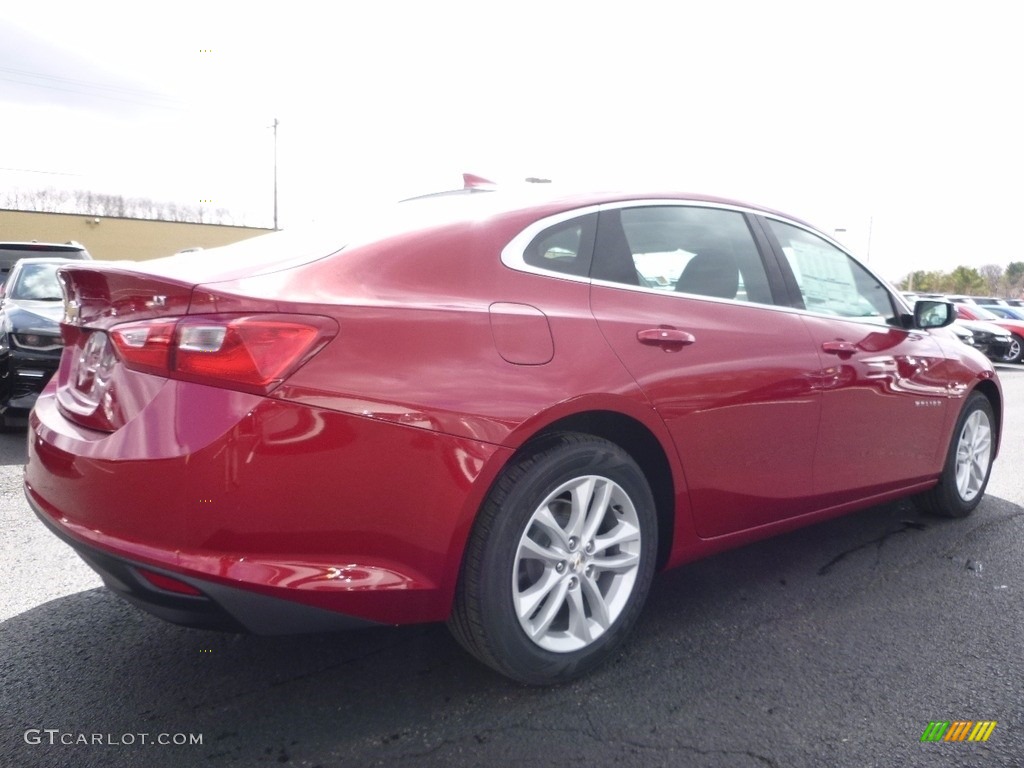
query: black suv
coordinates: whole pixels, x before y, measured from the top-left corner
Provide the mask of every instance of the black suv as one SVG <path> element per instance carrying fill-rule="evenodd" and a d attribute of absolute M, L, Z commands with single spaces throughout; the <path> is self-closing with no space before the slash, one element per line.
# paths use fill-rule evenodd
<path fill-rule="evenodd" d="M 52 257 L 68 259 L 91 259 L 90 255 L 83 245 L 73 241 L 63 244 L 39 242 L 0 242 L 0 286 L 6 282 L 10 272 L 18 260 L 25 258 Z"/>

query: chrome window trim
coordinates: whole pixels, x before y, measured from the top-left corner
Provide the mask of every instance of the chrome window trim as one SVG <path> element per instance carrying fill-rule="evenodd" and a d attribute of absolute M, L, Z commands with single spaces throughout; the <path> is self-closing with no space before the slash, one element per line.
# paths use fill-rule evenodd
<path fill-rule="evenodd" d="M 669 291 L 642 286 L 631 285 L 605 280 L 594 279 L 589 282 L 596 286 L 628 290 L 658 296 L 683 298 L 735 305 L 758 307 L 778 308 L 779 305 L 716 297 L 703 294 L 695 294 L 682 291 Z M 785 309 L 795 309 L 790 306 Z"/>
<path fill-rule="evenodd" d="M 778 214 L 765 212 L 760 214 L 763 218 L 775 220 L 802 230 L 823 240 L 851 259 L 882 285 L 889 293 L 891 299 L 895 299 L 894 305 L 896 309 L 910 308 L 898 289 L 845 247 L 824 233 L 817 230 L 810 225 L 790 219 Z M 804 309 L 798 310 L 817 317 L 835 318 L 839 316 Z M 844 318 L 851 320 L 864 320 L 861 318 Z M 882 323 L 888 328 L 897 327 Z"/>
<path fill-rule="evenodd" d="M 518 234 L 501 250 L 501 261 L 505 266 L 519 271 L 567 280 L 590 283 L 604 281 L 594 281 L 587 276 L 578 276 L 534 266 L 525 262 L 525 250 L 537 235 L 549 227 L 594 213 L 610 210 L 646 207 L 697 207 L 717 209 L 757 215 L 759 212 L 755 209 L 737 205 L 707 201 L 670 198 L 651 198 L 610 202 L 585 206 L 551 215 L 529 225 Z M 628 289 L 632 286 L 611 283 Z M 654 289 L 644 289 L 656 293 Z"/>
<path fill-rule="evenodd" d="M 890 282 L 881 276 L 866 263 L 844 246 L 826 234 L 816 229 L 812 226 L 786 217 L 778 214 L 764 212 L 757 214 L 764 218 L 771 219 L 793 226 L 818 237 L 832 245 L 853 260 L 870 274 L 891 292 L 899 297 L 900 293 Z"/>
<path fill-rule="evenodd" d="M 791 226 L 801 229 L 826 241 L 847 255 L 853 258 L 864 266 L 857 257 L 852 254 L 847 248 L 837 241 L 823 232 L 816 229 L 811 225 L 787 217 L 776 213 L 768 212 L 760 212 L 757 214 L 766 219 L 772 219 Z"/>
<path fill-rule="evenodd" d="M 657 296 L 724 304 L 812 317 L 851 322 L 892 330 L 900 330 L 910 333 L 911 329 L 902 328 L 885 322 L 863 317 L 844 317 L 786 305 L 770 304 L 732 299 L 728 299 L 684 292 L 670 292 L 639 286 L 635 286 L 603 280 L 590 280 L 591 285 L 621 290 L 639 292 Z M 913 329 L 914 333 L 927 333 L 936 329 Z M 566 277 L 557 273 L 556 276 Z"/>
<path fill-rule="evenodd" d="M 577 282 L 588 283 L 592 282 L 588 275 L 574 275 L 554 270 L 550 270 L 525 263 L 525 251 L 534 238 L 550 227 L 603 210 L 601 205 L 591 205 L 554 214 L 534 222 L 521 231 L 502 249 L 501 260 L 504 265 L 512 269 L 523 272 Z"/>
<path fill-rule="evenodd" d="M 698 207 L 737 212 L 742 214 L 771 219 L 796 227 L 821 238 L 855 261 L 898 298 L 898 293 L 893 286 L 839 243 L 810 225 L 781 214 L 739 204 L 672 198 L 651 198 L 609 202 L 584 206 L 550 215 L 531 224 L 510 240 L 501 252 L 501 261 L 505 266 L 518 271 L 541 276 L 658 296 L 671 296 L 693 300 L 749 307 L 861 323 L 873 326 L 895 329 L 899 327 L 865 318 L 843 317 L 791 306 L 727 299 L 683 292 L 668 292 L 647 287 L 591 278 L 587 276 L 578 276 L 534 266 L 525 262 L 525 250 L 537 235 L 549 227 L 594 213 L 610 210 L 644 207 Z"/>

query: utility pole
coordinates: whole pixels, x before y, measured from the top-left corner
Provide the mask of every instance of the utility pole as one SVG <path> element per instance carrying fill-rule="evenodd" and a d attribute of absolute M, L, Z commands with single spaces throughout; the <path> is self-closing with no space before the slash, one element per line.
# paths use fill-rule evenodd
<path fill-rule="evenodd" d="M 274 118 L 272 127 L 274 132 L 274 165 L 273 188 L 273 220 L 274 230 L 278 231 L 278 201 L 277 178 L 277 130 L 279 123 L 278 119 Z"/>

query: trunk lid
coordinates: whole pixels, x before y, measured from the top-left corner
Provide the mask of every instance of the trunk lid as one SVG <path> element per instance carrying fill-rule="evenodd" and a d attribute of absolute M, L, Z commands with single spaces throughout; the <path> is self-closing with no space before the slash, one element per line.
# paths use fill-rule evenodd
<path fill-rule="evenodd" d="M 59 275 L 65 299 L 62 332 L 65 348 L 55 382 L 58 406 L 67 418 L 82 426 L 112 432 L 135 416 L 171 378 L 258 394 L 267 394 L 336 335 L 335 321 L 275 298 L 256 298 L 217 290 L 214 285 L 237 287 L 236 278 L 287 270 L 330 254 L 331 249 L 317 248 L 281 259 L 279 246 L 241 245 L 125 266 L 95 262 L 62 266 Z"/>

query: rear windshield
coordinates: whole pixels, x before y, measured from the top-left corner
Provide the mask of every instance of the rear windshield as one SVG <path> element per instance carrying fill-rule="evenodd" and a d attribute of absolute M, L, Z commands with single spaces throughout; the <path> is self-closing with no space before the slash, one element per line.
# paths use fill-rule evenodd
<path fill-rule="evenodd" d="M 55 257 L 75 259 L 84 259 L 88 258 L 86 251 L 80 247 L 70 246 L 61 246 L 34 244 L 15 245 L 11 244 L 0 246 L 0 260 L 13 263 L 22 258 Z"/>
<path fill-rule="evenodd" d="M 290 230 L 266 233 L 227 245 L 209 249 L 180 252 L 171 256 L 134 262 L 122 262 L 132 270 L 165 277 L 184 278 L 199 282 L 227 280 L 285 269 L 317 260 L 341 250 L 346 243 L 334 230 Z"/>
<path fill-rule="evenodd" d="M 0 285 L 6 283 L 9 274 L 16 262 L 23 258 L 57 257 L 68 259 L 90 259 L 89 254 L 84 249 L 74 246 L 57 246 L 50 244 L 21 243 L 0 245 Z"/>

